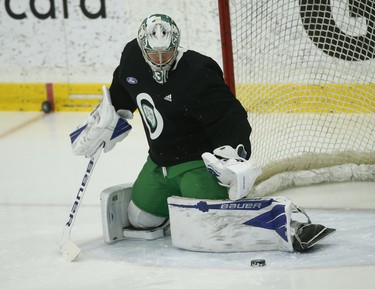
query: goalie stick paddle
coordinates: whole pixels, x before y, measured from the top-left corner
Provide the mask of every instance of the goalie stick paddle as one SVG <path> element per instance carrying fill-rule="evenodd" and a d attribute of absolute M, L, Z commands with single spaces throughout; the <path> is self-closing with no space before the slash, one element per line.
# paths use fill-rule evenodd
<path fill-rule="evenodd" d="M 89 181 L 96 163 L 100 155 L 105 143 L 103 142 L 95 153 L 90 159 L 88 165 L 76 196 L 72 207 L 70 211 L 68 220 L 64 226 L 62 238 L 60 242 L 60 251 L 65 259 L 69 261 L 74 261 L 79 254 L 80 254 L 81 250 L 74 242 L 70 240 L 71 231 L 79 208 L 81 203 Z"/>

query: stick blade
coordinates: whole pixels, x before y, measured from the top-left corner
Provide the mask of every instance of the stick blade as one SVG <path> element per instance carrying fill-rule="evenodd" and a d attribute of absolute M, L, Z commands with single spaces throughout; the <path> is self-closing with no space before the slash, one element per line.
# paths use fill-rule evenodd
<path fill-rule="evenodd" d="M 71 262 L 75 260 L 79 254 L 80 254 L 81 250 L 75 243 L 70 240 L 68 240 L 61 246 L 60 250 L 62 254 L 65 259 Z"/>

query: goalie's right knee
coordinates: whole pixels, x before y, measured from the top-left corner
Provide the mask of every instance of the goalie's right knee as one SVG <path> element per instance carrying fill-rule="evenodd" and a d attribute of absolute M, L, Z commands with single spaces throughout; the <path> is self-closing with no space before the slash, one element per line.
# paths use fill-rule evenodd
<path fill-rule="evenodd" d="M 146 212 L 142 210 L 131 201 L 128 208 L 128 215 L 130 223 L 134 228 L 143 229 L 155 228 L 161 226 L 166 220 L 166 218 L 156 216 Z"/>

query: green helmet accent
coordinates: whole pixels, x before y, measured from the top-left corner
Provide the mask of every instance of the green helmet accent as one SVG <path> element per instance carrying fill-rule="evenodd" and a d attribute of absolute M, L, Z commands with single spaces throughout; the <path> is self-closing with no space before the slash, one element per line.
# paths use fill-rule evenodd
<path fill-rule="evenodd" d="M 137 39 L 144 58 L 154 72 L 154 77 L 156 81 L 162 83 L 166 82 L 168 73 L 176 59 L 180 40 L 180 32 L 176 24 L 169 16 L 162 14 L 153 14 L 145 19 L 142 23 L 138 31 L 138 35 Z M 147 54 L 148 53 L 159 53 L 160 57 L 162 53 L 166 53 L 172 50 L 174 51 L 172 57 L 166 62 L 161 64 L 153 62 Z"/>

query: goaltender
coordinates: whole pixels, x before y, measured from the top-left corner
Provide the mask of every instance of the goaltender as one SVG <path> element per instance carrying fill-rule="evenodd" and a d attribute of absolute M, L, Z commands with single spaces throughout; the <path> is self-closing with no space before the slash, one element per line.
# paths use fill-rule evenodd
<path fill-rule="evenodd" d="M 105 100 L 94 110 L 72 139 L 73 152 L 90 158 L 104 141 L 104 152 L 111 150 L 117 142 L 125 138 L 131 129 L 120 131 L 116 127 L 119 121 L 129 123 L 134 111 L 139 110 L 149 146 L 148 157 L 134 184 L 116 186 L 106 189 L 102 194 L 104 240 L 108 243 L 128 238 L 138 238 L 151 239 L 161 237 L 170 228 L 173 246 L 196 251 L 232 252 L 256 250 L 270 250 L 305 251 L 335 230 L 313 224 L 308 217 L 306 222 L 292 221 L 291 214 L 304 212 L 286 198 L 272 198 L 250 199 L 248 194 L 261 170 L 251 155 L 250 133 L 251 127 L 247 118 L 247 113 L 225 83 L 219 65 L 211 58 L 180 46 L 180 32 L 175 22 L 167 15 L 155 14 L 144 19 L 139 29 L 137 38 L 127 43 L 122 53 L 120 63 L 114 72 L 110 89 L 103 87 Z"/>

